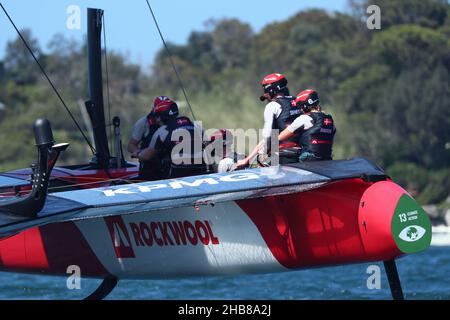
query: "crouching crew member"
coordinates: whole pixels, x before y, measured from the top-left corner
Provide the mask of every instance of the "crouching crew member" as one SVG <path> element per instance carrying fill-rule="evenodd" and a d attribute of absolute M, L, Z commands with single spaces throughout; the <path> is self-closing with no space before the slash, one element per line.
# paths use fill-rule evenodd
<path fill-rule="evenodd" d="M 234 171 L 236 168 L 236 163 L 240 160 L 244 159 L 246 157 L 243 155 L 232 151 L 232 146 L 234 137 L 230 131 L 226 129 L 221 129 L 212 133 L 209 139 L 209 142 L 205 149 L 205 157 L 209 160 L 205 161 L 211 166 L 213 172 L 220 173 Z"/>
<path fill-rule="evenodd" d="M 132 135 L 127 145 L 127 149 L 131 154 L 132 158 L 137 158 L 137 155 L 144 149 L 148 147 L 153 136 L 160 126 L 157 122 L 153 111 L 156 106 L 162 102 L 170 100 L 167 96 L 159 96 L 154 99 L 152 108 L 148 115 L 141 118 L 136 122 L 133 128 Z M 140 161 L 139 172 L 139 179 L 144 180 L 156 180 L 161 178 L 161 172 L 159 160 L 156 157 L 147 161 Z"/>
<path fill-rule="evenodd" d="M 138 155 L 139 161 L 148 161 L 155 158 L 159 159 L 162 171 L 163 178 L 174 178 L 202 174 L 206 172 L 206 166 L 203 160 L 203 134 L 202 129 L 195 124 L 187 117 L 179 116 L 179 110 L 177 104 L 171 100 L 167 100 L 157 105 L 153 110 L 156 120 L 161 126 L 155 133 L 151 139 L 149 147 L 141 151 Z"/>
<path fill-rule="evenodd" d="M 301 108 L 304 114 L 295 119 L 293 123 L 288 126 L 285 130 L 280 133 L 279 138 L 280 142 L 284 141 L 297 135 L 298 142 L 301 148 L 299 161 L 332 160 L 332 146 L 334 137 L 336 130 L 332 116 L 324 113 L 321 109 L 318 93 L 310 88 L 299 93 L 295 100 L 297 106 Z"/>

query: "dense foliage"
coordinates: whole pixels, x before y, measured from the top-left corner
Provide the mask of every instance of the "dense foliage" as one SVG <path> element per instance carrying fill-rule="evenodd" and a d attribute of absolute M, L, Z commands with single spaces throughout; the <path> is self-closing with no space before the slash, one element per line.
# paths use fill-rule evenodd
<path fill-rule="evenodd" d="M 210 21 L 206 30 L 192 32 L 185 45 L 169 45 L 174 61 L 184 81 L 196 115 L 208 127 L 257 128 L 261 127 L 263 104 L 259 103 L 260 80 L 266 73 L 281 72 L 287 76 L 292 94 L 309 87 L 319 90 L 323 107 L 335 117 L 338 128 L 334 158 L 367 157 L 384 167 L 391 176 L 406 187 L 423 202 L 442 202 L 450 193 L 450 6 L 446 0 L 387 0 L 369 1 L 381 7 L 381 30 L 368 30 L 366 25 L 368 1 L 352 0 L 347 13 L 330 13 L 323 10 L 311 10 L 299 12 L 287 20 L 268 25 L 256 34 L 248 24 L 235 19 Z M 0 170 L 26 166 L 34 157 L 31 124 L 36 117 L 43 116 L 51 119 L 58 140 L 72 142 L 72 148 L 63 161 L 74 163 L 90 157 L 89 150 L 18 38 L 7 46 L 6 55 L 0 63 Z M 114 52 L 108 55 L 111 111 L 106 108 L 106 114 L 118 115 L 122 118 L 125 140 L 135 120 L 147 112 L 150 102 L 155 95 L 164 94 L 183 100 L 180 88 L 165 51 L 160 50 L 149 73 Z M 86 49 L 84 45 L 71 42 L 61 36 L 55 36 L 45 53 L 27 29 L 24 34 L 36 54 L 49 73 L 79 121 L 83 123 L 82 104 L 87 95 Z"/>

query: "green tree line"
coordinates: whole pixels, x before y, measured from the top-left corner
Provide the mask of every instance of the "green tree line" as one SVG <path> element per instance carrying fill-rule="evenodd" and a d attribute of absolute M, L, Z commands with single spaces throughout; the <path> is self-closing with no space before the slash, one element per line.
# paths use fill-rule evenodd
<path fill-rule="evenodd" d="M 306 88 L 318 89 L 324 109 L 335 117 L 338 130 L 335 141 L 334 158 L 367 157 L 383 167 L 391 177 L 405 187 L 423 203 L 440 203 L 450 194 L 450 6 L 447 0 L 385 0 L 371 1 L 351 0 L 346 14 L 313 9 L 295 13 L 287 20 L 270 24 L 257 33 L 248 24 L 235 19 L 210 20 L 203 31 L 193 31 L 184 45 L 168 44 L 174 62 L 183 79 L 196 116 L 206 127 L 261 128 L 264 104 L 258 101 L 261 90 L 260 81 L 267 73 L 280 72 L 286 75 L 292 95 Z M 0 171 L 26 166 L 34 157 L 31 124 L 36 117 L 45 116 L 51 120 L 58 140 L 71 142 L 72 148 L 61 161 L 72 164 L 91 157 L 89 150 L 20 41 L 16 40 L 8 43 L 5 56 L 0 62 Z M 165 94 L 183 102 L 183 96 L 165 50 L 160 49 L 150 71 L 131 63 L 120 54 L 108 52 L 110 108 L 106 107 L 106 116 L 117 115 L 122 118 L 123 137 L 127 139 L 134 121 L 147 112 L 154 96 Z M 24 34 L 39 59 L 57 85 L 77 119 L 84 125 L 81 105 L 87 96 L 87 65 L 85 44 L 70 41 L 59 35 L 54 37 L 45 53 L 28 29 Z M 368 30 L 366 7 L 376 3 L 381 9 L 381 30 Z M 185 104 L 181 103 L 184 113 L 190 115 Z"/>

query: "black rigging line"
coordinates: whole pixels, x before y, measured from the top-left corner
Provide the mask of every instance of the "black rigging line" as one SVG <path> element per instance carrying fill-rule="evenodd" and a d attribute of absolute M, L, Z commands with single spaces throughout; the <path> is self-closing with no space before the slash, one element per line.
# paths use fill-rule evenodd
<path fill-rule="evenodd" d="M 108 109 L 108 117 L 110 133 L 109 141 L 110 143 L 110 150 L 112 150 L 113 129 L 112 129 L 111 108 L 110 100 L 109 79 L 108 61 L 107 54 L 107 46 L 106 31 L 105 16 L 103 13 L 102 17 L 103 21 L 103 29 L 104 49 L 105 66 L 106 84 L 107 99 Z"/>
<path fill-rule="evenodd" d="M 184 96 L 188 106 L 192 114 L 194 121 L 196 120 L 195 116 L 184 87 L 183 83 L 173 61 L 171 53 L 167 45 L 160 29 L 154 13 L 148 0 L 146 0 L 149 9 L 162 41 L 164 46 L 166 50 L 171 64 L 174 71 L 176 75 Z"/>
<path fill-rule="evenodd" d="M 40 63 L 30 47 L 17 27 L 5 8 L 0 1 L 0 6 L 11 23 L 24 44 L 39 67 L 41 71 L 47 80 L 60 101 L 74 122 L 80 132 L 89 146 L 94 155 L 96 151 L 83 131 L 73 115 L 66 104 L 56 88 L 43 67 Z"/>

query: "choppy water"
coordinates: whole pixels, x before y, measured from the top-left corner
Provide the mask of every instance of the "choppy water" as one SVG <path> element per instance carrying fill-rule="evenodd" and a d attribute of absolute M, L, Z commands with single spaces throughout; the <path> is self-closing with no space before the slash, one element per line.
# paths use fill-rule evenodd
<path fill-rule="evenodd" d="M 390 299 L 390 292 L 382 263 L 378 263 L 382 272 L 381 289 L 369 290 L 366 284 L 368 275 L 366 271 L 369 264 L 361 264 L 273 274 L 227 277 L 215 277 L 177 280 L 131 280 L 121 281 L 108 299 L 284 299 Z M 450 246 L 432 246 L 425 252 L 404 257 L 397 262 L 404 292 L 407 299 L 450 299 Z M 0 299 L 80 299 L 90 294 L 99 284 L 101 280 L 81 279 L 81 290 L 69 290 L 66 286 L 66 278 L 62 277 L 37 276 L 7 273 L 0 273 Z"/>

